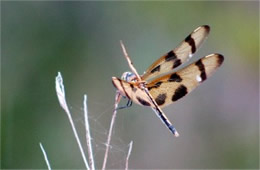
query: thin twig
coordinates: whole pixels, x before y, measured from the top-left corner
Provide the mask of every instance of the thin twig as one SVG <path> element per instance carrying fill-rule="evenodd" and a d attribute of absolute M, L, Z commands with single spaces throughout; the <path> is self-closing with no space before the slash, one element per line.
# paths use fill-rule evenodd
<path fill-rule="evenodd" d="M 71 114 L 68 108 L 65 96 L 65 91 L 63 83 L 63 80 L 61 75 L 59 71 L 55 81 L 56 85 L 56 92 L 61 106 L 65 111 L 67 115 L 69 120 L 75 137 L 78 145 L 84 162 L 87 169 L 89 170 L 90 168 L 89 166 L 84 152 L 80 141 L 74 124 L 73 119 L 72 120 Z"/>
<path fill-rule="evenodd" d="M 89 160 L 91 168 L 91 170 L 95 170 L 95 164 L 93 155 L 91 138 L 89 125 L 88 116 L 87 101 L 87 95 L 84 95 L 84 103 L 83 101 L 84 109 L 84 113 L 86 133 L 86 139 L 88 150 Z"/>
<path fill-rule="evenodd" d="M 131 61 L 129 56 L 124 45 L 122 41 L 120 41 L 121 46 L 125 57 L 127 61 L 129 66 L 132 71 L 136 76 L 139 81 L 141 81 L 141 77 L 140 76 L 136 70 L 133 66 L 133 65 L 132 61 Z"/>
<path fill-rule="evenodd" d="M 109 131 L 107 138 L 106 147 L 105 156 L 104 154 L 104 159 L 103 163 L 102 170 L 105 170 L 108 157 L 108 153 L 110 146 L 110 144 L 112 133 L 113 128 L 117 112 L 117 110 L 118 104 L 121 98 L 121 96 L 119 92 L 117 92 L 115 98 L 114 110 L 111 121 Z"/>
<path fill-rule="evenodd" d="M 129 144 L 129 148 L 128 153 L 126 159 L 126 163 L 125 170 L 128 170 L 128 164 L 129 158 L 131 154 L 133 142 L 132 140 Z"/>
<path fill-rule="evenodd" d="M 41 149 L 44 156 L 44 158 L 48 168 L 48 170 L 51 170 L 51 167 L 46 153 L 41 143 L 39 143 Z"/>

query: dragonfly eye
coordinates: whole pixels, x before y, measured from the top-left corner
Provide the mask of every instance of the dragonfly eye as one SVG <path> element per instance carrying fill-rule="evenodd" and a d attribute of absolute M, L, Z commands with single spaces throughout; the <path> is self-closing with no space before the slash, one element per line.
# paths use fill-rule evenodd
<path fill-rule="evenodd" d="M 124 72 L 121 77 L 121 79 L 126 81 L 129 82 L 133 81 L 136 77 L 135 74 L 134 74 L 131 72 Z"/>

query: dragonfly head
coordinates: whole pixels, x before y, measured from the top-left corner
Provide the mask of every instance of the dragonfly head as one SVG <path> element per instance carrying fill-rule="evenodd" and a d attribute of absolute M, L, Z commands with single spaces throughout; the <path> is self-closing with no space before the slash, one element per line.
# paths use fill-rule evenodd
<path fill-rule="evenodd" d="M 121 77 L 121 79 L 126 81 L 129 82 L 134 81 L 136 78 L 135 74 L 131 72 L 124 72 Z"/>

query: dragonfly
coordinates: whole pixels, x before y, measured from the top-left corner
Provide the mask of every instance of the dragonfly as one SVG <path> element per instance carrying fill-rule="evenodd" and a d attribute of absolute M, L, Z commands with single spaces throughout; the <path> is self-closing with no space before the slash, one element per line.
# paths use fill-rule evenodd
<path fill-rule="evenodd" d="M 112 82 L 116 89 L 118 94 L 123 97 L 128 98 L 128 101 L 125 107 L 120 107 L 123 108 L 128 107 L 132 105 L 132 102 L 143 106 L 147 106 L 152 108 L 156 114 L 171 132 L 174 136 L 178 137 L 179 135 L 176 129 L 161 109 L 177 101 L 188 94 L 196 87 L 209 78 L 216 69 L 221 66 L 224 60 L 224 56 L 217 53 L 210 54 L 201 58 L 185 67 L 181 68 L 179 67 L 189 60 L 207 38 L 210 31 L 210 26 L 204 25 L 197 28 L 192 32 L 174 49 L 159 58 L 140 76 L 136 70 L 126 50 L 124 45 L 121 40 L 121 46 L 129 66 L 132 72 L 124 72 L 120 78 L 112 77 Z"/>

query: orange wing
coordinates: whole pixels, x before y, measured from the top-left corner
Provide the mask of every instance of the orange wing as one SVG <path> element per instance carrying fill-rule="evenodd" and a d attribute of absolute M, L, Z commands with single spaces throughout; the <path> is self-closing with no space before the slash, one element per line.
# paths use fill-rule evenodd
<path fill-rule="evenodd" d="M 192 91 L 192 90 L 209 77 L 222 63 L 224 59 L 223 55 L 217 54 L 211 54 L 184 68 L 175 73 L 168 74 L 152 81 L 148 84 L 147 83 L 147 87 L 150 93 L 153 97 L 159 106 L 162 108 L 176 101 Z"/>
<path fill-rule="evenodd" d="M 146 80 L 151 79 L 161 74 L 169 72 L 183 63 L 196 52 L 201 45 L 207 37 L 209 33 L 210 29 L 210 27 L 206 25 L 197 28 L 188 36 L 185 39 L 178 47 L 164 55 L 154 62 L 146 71 L 142 76 L 142 80 Z"/>

